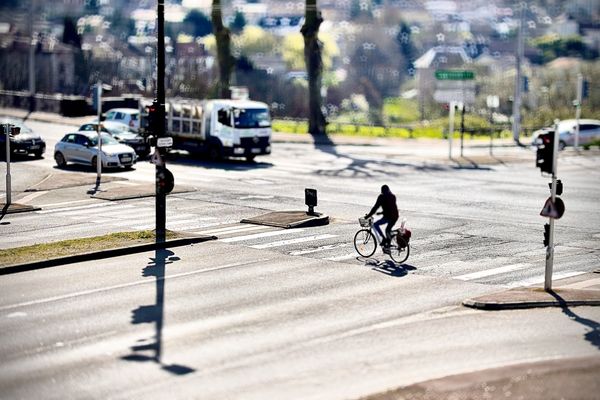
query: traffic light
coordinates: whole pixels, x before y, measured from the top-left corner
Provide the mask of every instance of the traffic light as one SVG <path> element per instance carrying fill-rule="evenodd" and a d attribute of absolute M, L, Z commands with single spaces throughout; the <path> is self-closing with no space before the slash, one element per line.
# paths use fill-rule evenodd
<path fill-rule="evenodd" d="M 158 121 L 159 117 L 158 114 L 159 110 L 159 106 L 157 101 L 154 101 L 148 108 L 148 122 L 147 127 L 150 133 L 154 135 L 156 135 L 158 130 Z"/>
<path fill-rule="evenodd" d="M 587 80 L 583 80 L 582 85 L 582 99 L 585 99 L 589 97 L 589 81 Z"/>
<path fill-rule="evenodd" d="M 170 194 L 174 187 L 174 177 L 172 173 L 166 168 L 165 168 L 157 174 L 157 186 L 159 193 L 164 194 Z"/>
<path fill-rule="evenodd" d="M 546 248 L 549 244 L 550 229 L 550 225 L 547 223 L 545 224 L 544 225 L 544 239 L 543 243 Z"/>
<path fill-rule="evenodd" d="M 540 134 L 539 137 L 540 143 L 538 146 L 536 154 L 536 166 L 540 168 L 542 172 L 545 172 L 551 174 L 553 173 L 554 149 L 554 130 L 549 132 Z"/>

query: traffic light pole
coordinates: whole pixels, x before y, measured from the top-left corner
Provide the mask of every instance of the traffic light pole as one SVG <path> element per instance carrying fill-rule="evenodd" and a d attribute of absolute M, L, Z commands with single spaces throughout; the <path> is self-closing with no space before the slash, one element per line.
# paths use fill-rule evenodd
<path fill-rule="evenodd" d="M 6 200 L 5 204 L 10 207 L 11 201 L 11 184 L 10 161 L 10 152 L 11 154 L 10 145 L 10 125 L 4 124 L 2 127 L 4 132 L 3 132 L 6 136 L 6 144 L 5 148 L 6 152 Z"/>
<path fill-rule="evenodd" d="M 549 292 L 552 288 L 553 261 L 554 255 L 554 218 L 549 216 L 549 232 L 548 245 L 546 251 L 545 279 L 544 284 L 544 290 Z M 551 203 L 555 205 L 556 197 L 557 182 L 556 175 L 557 169 L 558 147 L 559 140 L 558 129 L 558 120 L 557 120 L 554 127 L 555 131 L 554 137 L 553 156 L 552 181 L 551 184 Z"/>
<path fill-rule="evenodd" d="M 164 0 L 157 0 L 157 67 L 156 98 L 158 105 L 157 125 L 158 130 L 154 133 L 157 139 L 165 136 L 164 110 L 165 110 L 165 85 L 164 81 L 165 65 L 165 49 L 164 26 Z M 160 187 L 160 179 L 164 176 L 166 167 L 165 164 L 164 150 L 160 147 L 156 145 L 156 150 L 161 157 L 162 163 L 157 163 L 155 168 L 156 174 L 156 185 L 155 187 L 156 193 L 155 197 L 156 201 L 155 209 L 156 217 L 156 242 L 161 243 L 165 241 L 166 237 L 166 194 Z"/>
<path fill-rule="evenodd" d="M 577 85 L 576 114 L 576 123 L 574 143 L 574 147 L 576 151 L 580 149 L 578 147 L 579 145 L 580 123 L 581 108 L 581 104 L 583 95 L 583 78 L 582 74 L 578 74 L 577 79 Z"/>

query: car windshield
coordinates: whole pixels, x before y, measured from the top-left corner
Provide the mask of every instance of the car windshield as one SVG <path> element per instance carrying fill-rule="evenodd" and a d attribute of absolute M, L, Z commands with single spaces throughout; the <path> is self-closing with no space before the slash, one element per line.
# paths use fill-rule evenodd
<path fill-rule="evenodd" d="M 234 119 L 234 123 L 236 128 L 249 128 L 266 127 L 270 127 L 271 125 L 269 114 L 269 111 L 266 109 L 233 109 Z"/>
<path fill-rule="evenodd" d="M 118 144 L 119 142 L 108 134 L 102 134 L 102 145 L 105 145 Z M 90 139 L 90 143 L 92 147 L 98 145 L 98 138 L 97 136 L 93 136 L 88 139 Z"/>

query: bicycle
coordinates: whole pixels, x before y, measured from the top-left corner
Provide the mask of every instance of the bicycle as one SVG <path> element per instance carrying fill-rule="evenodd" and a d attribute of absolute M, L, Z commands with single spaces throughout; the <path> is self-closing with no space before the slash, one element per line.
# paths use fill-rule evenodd
<path fill-rule="evenodd" d="M 376 236 L 373 230 L 373 218 L 363 218 L 359 218 L 359 223 L 362 228 L 355 233 L 354 240 L 354 246 L 359 255 L 367 258 L 372 256 L 375 252 L 377 248 L 377 241 Z M 410 252 L 410 246 L 408 242 L 400 231 L 404 229 L 403 225 L 401 229 L 395 229 L 391 231 L 391 237 L 390 241 L 389 252 L 384 251 L 384 253 L 388 254 L 395 263 L 403 263 L 408 259 Z"/>

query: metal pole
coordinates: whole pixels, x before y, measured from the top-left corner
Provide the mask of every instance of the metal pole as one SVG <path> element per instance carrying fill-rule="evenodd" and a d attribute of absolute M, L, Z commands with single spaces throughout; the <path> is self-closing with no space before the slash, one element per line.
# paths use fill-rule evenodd
<path fill-rule="evenodd" d="M 580 126 L 581 104 L 582 100 L 583 84 L 583 78 L 582 74 L 578 74 L 577 79 L 577 98 L 576 103 L 576 127 L 575 132 L 574 147 L 576 151 L 578 150 L 579 140 Z"/>
<path fill-rule="evenodd" d="M 101 181 L 102 163 L 102 147 L 101 126 L 102 104 L 102 82 L 99 80 L 97 83 L 97 110 L 98 120 L 97 127 L 98 143 L 97 166 L 97 170 L 96 191 L 99 186 Z"/>
<path fill-rule="evenodd" d="M 494 135 L 493 126 L 493 110 L 494 109 L 490 108 L 489 123 L 490 121 L 490 138 L 489 153 L 491 157 L 493 154 L 493 133 Z"/>
<path fill-rule="evenodd" d="M 6 204 L 8 207 L 11 203 L 11 184 L 10 161 L 10 126 L 6 123 L 3 127 L 6 137 L 6 162 L 7 166 L 6 181 Z"/>
<path fill-rule="evenodd" d="M 36 15 L 35 10 L 35 0 L 30 0 L 30 6 L 29 25 L 28 23 L 29 31 L 30 42 L 29 51 L 29 77 L 28 75 L 29 83 L 29 110 L 30 112 L 34 111 L 35 105 L 35 93 L 36 89 L 35 74 L 35 56 L 36 40 L 34 37 L 33 24 L 34 16 Z"/>
<path fill-rule="evenodd" d="M 549 291 L 552 287 L 553 262 L 554 254 L 554 218 L 549 217 L 549 235 L 548 246 L 546 250 L 546 258 L 545 273 L 544 290 Z M 558 119 L 555 122 L 553 157 L 553 165 L 551 189 L 551 201 L 554 205 L 556 197 L 556 182 L 557 184 L 556 176 L 557 170 L 558 148 L 559 137 L 558 132 Z"/>
<path fill-rule="evenodd" d="M 449 119 L 449 130 L 448 134 L 449 146 L 449 159 L 452 159 L 452 143 L 454 128 L 454 121 L 456 102 L 452 101 L 450 102 Z"/>
<path fill-rule="evenodd" d="M 156 136 L 157 140 L 164 136 L 165 100 L 165 84 L 164 80 L 165 68 L 165 49 L 164 26 L 164 0 L 157 0 L 157 69 L 156 96 L 158 104 L 158 112 L 157 119 L 158 119 Z M 157 163 L 155 168 L 156 176 L 156 194 L 155 198 L 156 202 L 155 210 L 156 216 L 156 243 L 164 242 L 166 237 L 166 195 L 161 189 L 159 183 L 162 177 L 164 179 L 166 166 L 163 150 L 157 146 L 156 151 L 158 151 L 163 162 Z"/>
<path fill-rule="evenodd" d="M 521 99 L 521 93 L 522 79 L 521 64 L 523 57 L 524 46 L 523 39 L 523 30 L 525 10 L 526 3 L 522 2 L 520 5 L 520 19 L 518 31 L 516 61 L 516 71 L 513 104 L 513 124 L 512 129 L 513 133 L 513 137 L 516 143 L 520 143 L 520 127 L 521 117 L 520 113 Z"/>
<path fill-rule="evenodd" d="M 460 156 L 463 157 L 464 143 L 464 128 L 465 108 L 465 103 L 463 103 L 462 106 L 461 117 L 460 136 Z"/>

